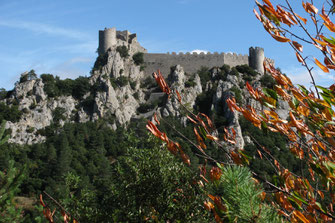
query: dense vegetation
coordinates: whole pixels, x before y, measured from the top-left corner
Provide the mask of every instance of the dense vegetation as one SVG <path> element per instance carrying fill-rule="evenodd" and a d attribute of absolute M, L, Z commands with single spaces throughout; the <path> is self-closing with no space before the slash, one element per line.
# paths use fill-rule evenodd
<path fill-rule="evenodd" d="M 80 76 L 74 80 L 70 79 L 61 80 L 58 76 L 54 77 L 53 75 L 49 74 L 43 74 L 40 76 L 44 84 L 44 90 L 48 96 L 48 97 L 53 98 L 51 97 L 68 96 L 72 96 L 76 99 L 82 99 L 83 96 L 90 91 L 91 87 L 89 83 L 89 78 Z"/>
<path fill-rule="evenodd" d="M 193 219 L 204 219 L 208 217 L 200 202 L 202 190 L 193 184 L 196 169 L 189 169 L 171 155 L 154 140 L 147 137 L 147 133 L 144 128 L 140 129 L 136 127 L 136 135 L 133 131 L 136 125 L 141 125 L 145 122 L 132 123 L 133 127 L 127 130 L 120 128 L 115 131 L 111 130 L 102 120 L 96 123 L 74 124 L 67 124 L 61 129 L 50 127 L 46 142 L 41 144 L 18 146 L 11 144 L 5 144 L 1 146 L 0 163 L 0 171 L 9 168 L 11 164 L 10 160 L 15 160 L 17 169 L 28 168 L 22 181 L 20 195 L 28 197 L 35 197 L 44 190 L 59 200 L 76 215 L 80 215 L 81 222 L 109 222 L 113 219 L 118 222 L 140 221 L 147 217 L 155 216 L 159 219 L 179 219 L 184 222 Z M 36 213 L 26 210 L 27 219 L 32 219 L 36 217 Z M 189 199 L 190 196 L 197 199 Z"/>

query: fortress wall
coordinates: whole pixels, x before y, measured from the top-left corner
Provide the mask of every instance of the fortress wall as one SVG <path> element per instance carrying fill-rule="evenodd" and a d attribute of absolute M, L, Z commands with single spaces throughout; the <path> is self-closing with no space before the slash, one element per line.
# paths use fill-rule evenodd
<path fill-rule="evenodd" d="M 230 67 L 234 67 L 238 65 L 242 65 L 246 64 L 249 65 L 249 57 L 248 55 L 244 55 L 233 53 L 234 54 L 228 53 L 226 54 L 224 54 L 224 58 L 225 64 L 229 65 Z"/>
<path fill-rule="evenodd" d="M 144 56 L 145 66 L 146 64 L 145 73 L 146 75 L 150 75 L 159 68 L 164 76 L 166 76 L 170 73 L 170 67 L 178 64 L 181 65 L 186 73 L 190 74 L 194 73 L 198 70 L 203 66 L 211 68 L 217 66 L 215 67 L 220 67 L 225 64 L 233 66 L 244 64 L 248 64 L 248 55 L 242 55 L 218 53 L 210 54 L 212 53 L 204 54 L 205 53 L 197 54 L 183 53 L 175 54 L 177 53 L 167 54 L 161 54 L 146 53 Z"/>

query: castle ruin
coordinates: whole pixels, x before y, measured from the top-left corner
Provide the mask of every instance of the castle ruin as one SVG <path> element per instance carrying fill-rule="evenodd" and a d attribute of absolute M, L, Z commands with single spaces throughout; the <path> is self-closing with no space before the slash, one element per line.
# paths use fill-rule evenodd
<path fill-rule="evenodd" d="M 265 58 L 264 53 L 264 49 L 259 47 L 249 47 L 249 55 L 234 54 L 228 53 L 199 53 L 201 54 L 193 53 L 178 53 L 148 53 L 146 49 L 139 44 L 136 34 L 132 34 L 128 31 L 117 31 L 116 28 L 107 28 L 99 31 L 99 46 L 98 51 L 99 55 L 105 54 L 109 49 L 113 49 L 119 46 L 127 46 L 131 56 L 138 51 L 144 53 L 145 68 L 144 73 L 150 75 L 159 68 L 164 75 L 168 75 L 170 72 L 170 68 L 178 64 L 182 66 L 185 72 L 190 74 L 194 73 L 203 66 L 208 67 L 220 67 L 225 64 L 232 67 L 246 64 L 261 73 L 264 73 L 263 62 Z"/>

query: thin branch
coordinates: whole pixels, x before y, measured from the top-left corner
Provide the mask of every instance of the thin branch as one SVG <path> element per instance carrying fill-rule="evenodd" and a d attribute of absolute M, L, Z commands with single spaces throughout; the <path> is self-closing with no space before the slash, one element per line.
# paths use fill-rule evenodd
<path fill-rule="evenodd" d="M 70 214 L 61 204 L 50 195 L 45 191 L 42 192 L 53 201 L 58 207 L 62 209 L 62 211 L 63 211 L 69 216 L 73 216 L 77 221 L 79 223 L 78 218 L 77 218 L 73 215 Z"/>

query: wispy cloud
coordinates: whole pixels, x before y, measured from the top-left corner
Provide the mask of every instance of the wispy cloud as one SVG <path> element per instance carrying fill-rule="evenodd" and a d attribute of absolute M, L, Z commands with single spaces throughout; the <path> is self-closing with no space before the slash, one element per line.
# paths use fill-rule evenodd
<path fill-rule="evenodd" d="M 79 40 L 83 40 L 90 39 L 88 35 L 82 32 L 77 31 L 72 29 L 68 29 L 60 27 L 52 26 L 52 25 L 34 22 L 21 21 L 17 20 L 0 20 L 0 26 L 3 26 L 12 28 L 23 29 L 34 32 L 40 34 L 46 34 L 60 36 Z"/>
<path fill-rule="evenodd" d="M 309 88 L 313 87 L 312 82 L 310 75 L 306 69 L 302 68 L 290 68 L 292 69 L 283 70 L 283 72 L 287 74 L 294 84 L 298 84 L 303 85 L 308 88 Z M 312 73 L 315 81 L 317 85 L 319 85 L 327 87 L 333 84 L 335 79 L 333 74 L 327 74 L 323 72 L 319 69 L 315 69 Z"/>

